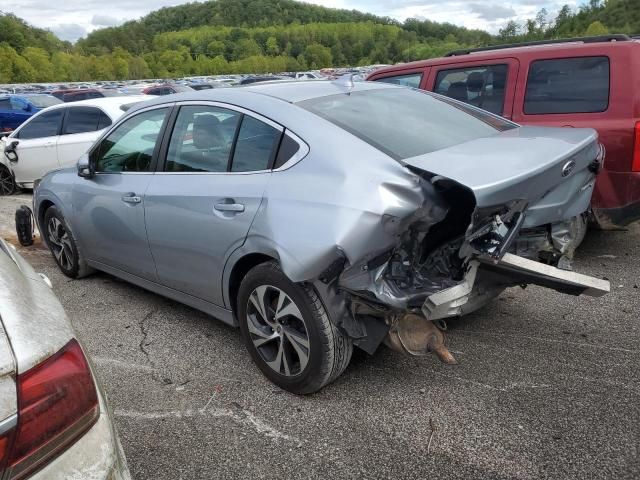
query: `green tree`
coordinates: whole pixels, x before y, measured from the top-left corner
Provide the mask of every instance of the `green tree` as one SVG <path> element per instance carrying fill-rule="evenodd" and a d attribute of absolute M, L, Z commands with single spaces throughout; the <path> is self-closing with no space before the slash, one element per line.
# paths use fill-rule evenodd
<path fill-rule="evenodd" d="M 329 67 L 332 66 L 332 56 L 331 51 L 329 48 L 317 43 L 312 43 L 305 48 L 304 57 L 308 68 L 316 69 Z"/>
<path fill-rule="evenodd" d="M 43 82 L 49 82 L 55 80 L 54 71 L 54 67 L 46 50 L 36 47 L 27 47 L 22 51 L 22 56 L 34 70 L 34 81 Z"/>
<path fill-rule="evenodd" d="M 609 33 L 609 30 L 599 21 L 593 21 L 588 27 L 585 33 L 585 35 L 590 36 L 605 35 Z"/>
<path fill-rule="evenodd" d="M 271 36 L 267 39 L 266 44 L 266 53 L 271 56 L 275 56 L 279 54 L 280 52 L 280 48 L 278 44 L 277 39 L 273 36 Z"/>

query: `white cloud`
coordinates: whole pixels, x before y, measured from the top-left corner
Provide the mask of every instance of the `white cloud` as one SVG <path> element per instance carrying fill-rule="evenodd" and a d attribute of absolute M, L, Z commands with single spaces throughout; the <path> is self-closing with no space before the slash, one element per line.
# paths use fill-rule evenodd
<path fill-rule="evenodd" d="M 102 27 L 108 27 L 115 26 L 123 22 L 117 18 L 108 15 L 94 14 L 91 20 L 91 24 L 95 26 Z"/>

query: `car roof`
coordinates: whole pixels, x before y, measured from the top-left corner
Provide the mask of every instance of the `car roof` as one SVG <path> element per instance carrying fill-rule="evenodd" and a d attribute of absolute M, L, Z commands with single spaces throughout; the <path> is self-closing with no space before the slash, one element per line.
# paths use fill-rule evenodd
<path fill-rule="evenodd" d="M 145 101 L 152 97 L 145 95 L 133 95 L 125 96 L 105 97 L 83 100 L 75 102 L 57 104 L 49 107 L 43 110 L 49 111 L 61 108 L 72 108 L 84 106 L 98 107 L 106 113 L 112 118 L 118 117 L 125 112 L 120 108 L 121 106 Z"/>
<path fill-rule="evenodd" d="M 573 42 L 546 43 L 537 45 L 515 44 L 506 48 L 496 45 L 496 49 L 476 50 L 452 52 L 447 56 L 392 65 L 374 70 L 368 77 L 373 77 L 383 73 L 396 72 L 438 65 L 457 64 L 467 62 L 500 59 L 507 57 L 532 56 L 543 53 L 552 52 L 561 56 L 579 55 L 582 50 L 586 54 L 602 54 L 610 49 L 640 48 L 640 41 L 634 38 L 624 41 L 618 41 L 586 43 L 578 39 Z"/>
<path fill-rule="evenodd" d="M 334 81 L 320 79 L 301 82 L 294 80 L 288 80 L 258 83 L 248 85 L 222 89 L 212 89 L 180 93 L 159 97 L 144 103 L 144 106 L 160 105 L 180 101 L 216 101 L 232 103 L 253 95 L 264 95 L 290 103 L 295 103 L 309 99 L 353 92 L 394 88 L 404 88 L 399 86 L 377 82 L 355 82 L 348 84 L 340 80 Z M 130 111 L 136 111 L 140 106 L 135 105 Z"/>

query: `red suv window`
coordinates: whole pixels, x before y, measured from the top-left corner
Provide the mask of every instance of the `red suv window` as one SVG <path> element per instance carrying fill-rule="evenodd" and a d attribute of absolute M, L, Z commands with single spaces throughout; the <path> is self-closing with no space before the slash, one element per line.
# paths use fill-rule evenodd
<path fill-rule="evenodd" d="M 544 114 L 591 113 L 606 111 L 609 103 L 610 75 L 609 58 L 604 56 L 586 57 L 543 60 L 532 61 L 527 81 L 524 105 L 524 113 L 529 115 Z"/>
<path fill-rule="evenodd" d="M 414 88 L 419 88 L 422 80 L 423 74 L 421 73 L 412 73 L 403 75 L 391 76 L 383 77 L 378 80 L 382 82 L 400 85 L 406 86 Z"/>
<path fill-rule="evenodd" d="M 482 108 L 495 114 L 502 115 L 504 107 L 508 66 L 504 63 L 495 65 L 479 66 L 438 71 L 434 88 L 435 92 L 460 101 Z"/>

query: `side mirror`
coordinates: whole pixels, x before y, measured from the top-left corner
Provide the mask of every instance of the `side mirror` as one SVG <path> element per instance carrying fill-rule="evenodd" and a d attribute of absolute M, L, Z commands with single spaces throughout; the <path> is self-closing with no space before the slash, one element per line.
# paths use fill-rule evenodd
<path fill-rule="evenodd" d="M 33 109 L 32 108 L 30 104 L 25 104 L 27 105 L 23 106 L 23 110 L 27 112 L 29 112 Z"/>
<path fill-rule="evenodd" d="M 79 158 L 77 165 L 77 173 L 79 177 L 85 178 L 89 178 L 93 177 L 93 172 L 90 164 L 89 155 L 85 153 Z"/>
<path fill-rule="evenodd" d="M 18 160 L 18 156 L 16 150 L 16 148 L 19 143 L 17 140 L 12 140 L 14 141 L 11 141 L 5 146 L 4 151 L 5 156 L 12 162 L 17 162 Z"/>

